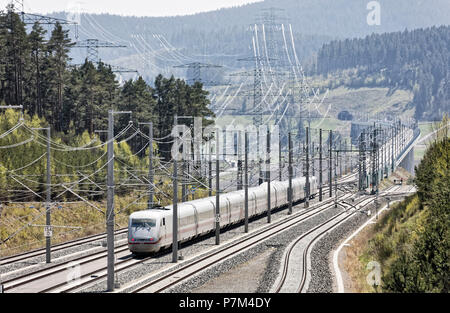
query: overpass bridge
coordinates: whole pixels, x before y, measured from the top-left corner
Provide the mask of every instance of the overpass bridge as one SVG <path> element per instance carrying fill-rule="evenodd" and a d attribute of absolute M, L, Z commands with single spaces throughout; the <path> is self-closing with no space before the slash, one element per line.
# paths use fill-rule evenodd
<path fill-rule="evenodd" d="M 414 146 L 419 142 L 421 135 L 420 129 L 416 127 L 413 131 L 413 135 L 412 136 L 409 140 L 407 144 L 400 153 L 396 160 L 395 161 L 395 167 L 399 166 L 403 168 L 409 172 L 409 173 L 414 174 Z"/>
<path fill-rule="evenodd" d="M 375 125 L 368 130 L 363 130 L 360 141 L 359 191 L 365 190 L 368 188 L 372 189 L 372 193 L 376 191 L 382 179 L 391 175 L 395 170 L 399 166 L 407 170 L 409 173 L 414 174 L 414 146 L 419 142 L 421 133 L 416 123 L 408 126 L 399 122 L 388 127 L 379 125 Z M 369 158 L 366 157 L 368 152 Z"/>

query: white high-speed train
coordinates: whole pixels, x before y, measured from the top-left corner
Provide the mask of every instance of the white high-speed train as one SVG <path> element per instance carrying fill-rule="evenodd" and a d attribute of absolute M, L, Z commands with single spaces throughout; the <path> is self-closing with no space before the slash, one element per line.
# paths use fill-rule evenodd
<path fill-rule="evenodd" d="M 136 254 L 156 252 L 163 248 L 170 247 L 172 243 L 172 217 L 173 212 L 172 205 L 159 209 L 144 210 L 132 213 L 129 218 L 128 235 L 128 244 L 130 251 Z M 216 198 L 215 196 L 186 202 L 178 203 L 178 242 L 184 242 L 215 230 L 215 210 Z M 221 228 L 237 223 L 245 219 L 244 198 L 244 190 L 238 190 L 220 195 L 220 224 Z M 248 189 L 248 217 L 262 214 L 267 212 L 267 182 L 262 185 Z M 273 181 L 271 185 L 271 209 L 278 208 L 288 205 L 288 181 Z M 293 202 L 301 200 L 305 198 L 304 188 L 306 179 L 303 177 L 292 180 Z M 310 195 L 317 193 L 317 177 L 310 177 Z"/>

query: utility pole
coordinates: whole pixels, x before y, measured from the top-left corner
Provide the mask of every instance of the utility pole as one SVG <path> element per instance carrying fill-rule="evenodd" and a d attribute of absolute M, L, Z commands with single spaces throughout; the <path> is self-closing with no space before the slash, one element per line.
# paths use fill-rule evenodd
<path fill-rule="evenodd" d="M 107 247 L 108 251 L 107 262 L 107 291 L 114 291 L 114 211 L 113 213 L 114 205 L 114 160 L 113 137 L 114 128 L 113 111 L 110 110 L 108 113 L 108 141 L 107 145 L 108 163 L 107 188 L 107 208 L 106 217 L 107 239 Z"/>
<path fill-rule="evenodd" d="M 107 155 L 108 155 L 107 194 L 106 230 L 107 236 L 107 291 L 113 291 L 115 286 L 114 267 L 115 267 L 114 252 L 114 227 L 115 223 L 114 202 L 114 194 L 115 190 L 114 177 L 114 114 L 129 114 L 133 113 L 129 111 L 123 112 L 116 112 L 112 110 L 108 110 L 108 132 Z"/>
<path fill-rule="evenodd" d="M 173 239 L 172 246 L 172 262 L 177 264 L 178 260 L 178 211 L 177 207 L 178 201 L 178 188 L 177 165 L 177 156 L 179 151 L 177 146 L 176 155 L 173 159 L 173 223 L 172 230 L 173 236 L 172 234 Z M 174 127 L 177 132 L 178 119 L 177 114 L 174 117 Z M 176 140 L 174 144 L 177 144 Z M 177 133 L 177 138 L 179 134 Z"/>
<path fill-rule="evenodd" d="M 279 149 L 279 180 L 281 183 L 282 179 L 282 168 L 283 170 L 282 163 L 282 156 L 281 139 L 282 139 L 281 136 L 281 130 L 279 133 L 279 141 L 278 145 Z"/>
<path fill-rule="evenodd" d="M 339 158 L 338 157 L 339 169 L 339 177 L 342 177 L 342 153 L 338 154 Z M 340 138 L 339 143 L 339 150 L 342 151 L 342 141 Z"/>
<path fill-rule="evenodd" d="M 362 184 L 362 190 L 364 190 L 368 187 L 367 174 L 366 154 L 366 135 L 365 130 L 363 130 L 362 135 L 362 175 L 363 179 Z"/>
<path fill-rule="evenodd" d="M 237 141 L 237 155 L 238 159 L 237 164 L 237 190 L 242 190 L 243 180 L 242 156 L 242 131 L 239 130 L 237 136 L 238 136 Z"/>
<path fill-rule="evenodd" d="M 322 129 L 320 129 L 319 132 L 319 172 L 320 170 L 319 177 L 319 201 L 322 201 L 323 199 L 323 193 L 322 186 L 323 182 L 322 163 L 322 159 L 323 155 L 321 154 L 323 153 L 322 148 Z"/>
<path fill-rule="evenodd" d="M 377 172 L 376 164 L 377 144 L 376 142 L 377 138 L 377 134 L 375 124 L 374 127 L 373 133 L 372 148 L 372 192 L 370 193 L 375 194 L 375 186 L 377 183 L 377 176 L 376 178 Z"/>
<path fill-rule="evenodd" d="M 181 174 L 182 172 L 181 179 L 181 192 L 182 190 L 181 200 L 182 202 L 186 202 L 188 200 L 186 199 L 187 195 L 186 189 L 187 185 L 186 172 L 187 171 L 186 164 L 186 152 L 185 145 L 183 145 L 183 150 L 182 155 L 183 157 L 181 163 Z"/>
<path fill-rule="evenodd" d="M 365 160 L 363 158 L 363 139 L 364 129 L 363 131 L 359 137 L 359 153 L 358 172 L 358 179 L 359 183 L 358 186 L 358 190 L 361 191 L 363 190 L 364 179 L 362 171 L 363 162 L 365 162 Z"/>
<path fill-rule="evenodd" d="M 245 232 L 248 233 L 248 182 L 248 134 L 249 133 L 245 132 L 245 148 L 244 169 L 244 194 L 245 200 L 244 198 L 245 212 Z"/>
<path fill-rule="evenodd" d="M 332 131 L 331 129 L 329 132 L 329 178 L 329 196 L 331 199 L 332 195 L 332 140 L 333 136 Z"/>
<path fill-rule="evenodd" d="M 33 128 L 33 130 L 46 130 L 47 138 L 46 153 L 47 157 L 46 170 L 46 186 L 47 184 L 46 193 L 46 224 L 44 229 L 44 233 L 46 240 L 46 263 L 51 263 L 51 239 L 52 235 L 51 216 L 51 160 L 50 158 L 51 154 L 50 146 L 51 138 L 50 134 L 51 130 L 50 126 L 43 128 Z"/>
<path fill-rule="evenodd" d="M 208 142 L 208 158 L 209 156 L 208 163 L 208 189 L 209 187 L 208 194 L 210 198 L 212 195 L 212 167 L 211 150 L 211 138 Z"/>
<path fill-rule="evenodd" d="M 50 126 L 46 128 L 47 134 L 47 188 L 46 203 L 47 201 L 46 210 L 46 225 L 47 229 L 46 244 L 46 263 L 51 263 L 51 235 L 52 231 L 51 222 L 51 172 L 50 149 L 50 142 L 51 138 L 50 133 Z"/>
<path fill-rule="evenodd" d="M 263 182 L 262 164 L 262 160 L 261 156 L 263 153 L 263 151 L 261 151 L 260 145 L 261 144 L 260 131 L 258 126 L 257 133 L 257 144 L 258 162 L 258 172 L 259 174 L 258 185 L 261 185 Z"/>
<path fill-rule="evenodd" d="M 312 176 L 315 176 L 315 142 L 312 142 L 311 155 L 311 162 Z"/>
<path fill-rule="evenodd" d="M 216 196 L 215 217 L 215 225 L 216 245 L 220 245 L 220 174 L 219 153 L 219 135 L 220 137 L 219 131 L 216 131 Z"/>
<path fill-rule="evenodd" d="M 271 177 L 270 172 L 271 168 L 270 159 L 270 132 L 268 127 L 267 129 L 267 135 L 266 140 L 267 138 L 266 157 L 266 171 L 267 191 L 267 199 L 268 203 L 267 218 L 267 222 L 271 224 Z"/>
<path fill-rule="evenodd" d="M 394 155 L 394 163 L 397 157 L 398 145 L 397 138 L 398 140 L 397 126 L 397 122 L 394 122 L 393 129 L 394 134 L 393 135 L 393 141 L 394 147 L 393 151 Z M 395 171 L 395 166 L 394 169 Z"/>
<path fill-rule="evenodd" d="M 350 175 L 353 171 L 353 154 L 351 154 L 349 158 L 350 162 Z M 350 141 L 350 150 L 353 150 L 353 146 L 351 138 Z"/>
<path fill-rule="evenodd" d="M 395 162 L 394 155 L 394 150 L 395 132 L 395 128 L 393 127 L 391 127 L 391 172 L 393 173 L 395 169 L 394 167 Z"/>
<path fill-rule="evenodd" d="M 289 206 L 288 213 L 289 215 L 292 214 L 292 204 L 293 200 L 292 193 L 292 180 L 293 176 L 292 159 L 292 141 L 291 134 L 289 131 L 288 138 L 288 155 L 288 174 L 289 178 L 288 196 Z"/>
<path fill-rule="evenodd" d="M 336 148 L 338 147 L 335 147 L 336 151 L 335 163 L 334 164 L 335 173 L 334 177 L 335 181 L 335 198 L 334 202 L 335 204 L 335 208 L 337 208 L 337 181 L 338 183 L 337 174 L 337 165 L 339 154 L 338 150 Z"/>
<path fill-rule="evenodd" d="M 376 181 L 377 189 L 380 182 L 380 157 L 381 153 L 380 149 L 383 148 L 379 146 L 382 146 L 378 144 L 378 141 L 382 141 L 379 139 L 376 142 L 377 149 L 376 150 Z M 381 134 L 380 128 L 377 128 L 376 130 L 377 136 L 379 133 Z"/>
<path fill-rule="evenodd" d="M 148 204 L 148 208 L 149 210 L 153 208 L 154 204 L 154 181 L 153 160 L 153 125 L 152 121 L 147 123 L 137 123 L 140 125 L 148 125 L 149 127 L 149 135 L 148 133 L 149 139 L 149 175 L 148 173 L 149 187 L 148 193 L 149 195 Z"/>
<path fill-rule="evenodd" d="M 347 155 L 348 157 L 347 152 L 348 148 L 347 147 L 347 141 L 345 138 L 344 143 L 344 152 L 345 150 L 344 155 L 344 173 L 342 174 L 346 174 L 347 172 Z"/>
<path fill-rule="evenodd" d="M 310 194 L 309 181 L 309 139 L 309 127 L 306 127 L 306 145 L 305 149 L 306 155 L 306 175 L 305 194 L 305 206 L 306 208 L 309 207 L 309 198 Z"/>
<path fill-rule="evenodd" d="M 383 172 L 382 179 L 384 179 L 384 178 L 385 173 L 387 177 L 386 159 L 387 149 L 387 142 L 386 137 L 387 139 L 387 133 L 386 129 L 383 129 L 383 153 L 382 168 Z"/>

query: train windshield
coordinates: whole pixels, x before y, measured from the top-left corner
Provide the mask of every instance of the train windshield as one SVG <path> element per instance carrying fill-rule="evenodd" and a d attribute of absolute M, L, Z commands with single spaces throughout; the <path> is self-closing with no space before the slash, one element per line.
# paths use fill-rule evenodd
<path fill-rule="evenodd" d="M 138 228 L 151 228 L 156 226 L 156 220 L 152 219 L 134 219 L 133 218 L 131 227 Z"/>

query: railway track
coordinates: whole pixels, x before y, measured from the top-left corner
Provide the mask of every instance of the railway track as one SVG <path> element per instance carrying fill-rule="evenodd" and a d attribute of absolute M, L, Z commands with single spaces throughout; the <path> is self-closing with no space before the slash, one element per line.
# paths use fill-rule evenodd
<path fill-rule="evenodd" d="M 73 292 L 84 288 L 106 277 L 106 251 L 102 250 L 95 253 L 72 259 L 68 261 L 53 264 L 49 267 L 41 268 L 33 272 L 14 277 L 3 281 L 5 292 Z M 127 242 L 116 247 L 115 251 L 116 259 L 115 268 L 117 273 L 152 259 L 154 256 L 141 259 L 135 259 L 132 254 L 128 253 Z M 94 241 L 100 240 L 105 238 L 105 234 L 101 234 L 62 244 L 57 246 L 56 250 L 52 249 L 52 252 L 66 249 Z M 34 257 L 45 253 L 45 249 L 41 249 L 9 258 L 2 259 L 7 264 Z M 74 282 L 68 279 L 76 267 L 81 265 L 89 265 L 90 270 L 81 270 Z M 116 234 L 126 233 L 127 229 L 121 229 L 116 232 Z M 355 174 L 350 174 L 342 178 L 344 179 L 351 178 Z M 320 204 L 331 202 L 335 199 L 328 199 Z M 328 187 L 324 187 L 324 194 L 328 189 Z M 26 267 L 18 270 L 24 270 L 31 267 Z M 6 273 L 1 276 L 7 276 L 11 273 Z"/>
<path fill-rule="evenodd" d="M 286 252 L 280 279 L 274 289 L 274 293 L 287 292 L 294 292 L 292 289 L 293 282 L 288 280 L 290 267 L 291 268 L 290 264 L 295 263 L 294 259 L 294 255 L 298 257 L 299 255 L 296 251 L 301 251 L 301 268 L 299 278 L 296 274 L 293 280 L 298 283 L 295 292 L 298 293 L 305 291 L 308 269 L 308 254 L 310 250 L 321 237 L 328 232 L 349 219 L 359 212 L 359 210 L 374 202 L 376 198 L 375 196 L 367 196 L 359 200 L 354 204 L 350 204 L 342 201 L 342 206 L 346 207 L 346 210 L 332 217 L 303 234 L 290 245 Z M 383 192 L 381 195 L 388 194 L 397 190 L 400 186 L 392 186 Z M 349 213 L 347 211 L 355 208 L 359 209 Z M 302 250 L 302 244 L 305 245 Z M 295 270 L 290 273 L 296 273 Z"/>
<path fill-rule="evenodd" d="M 71 283 L 67 283 L 63 282 L 46 289 L 41 290 L 40 292 L 75 292 L 80 291 L 101 280 L 106 277 L 107 273 L 105 268 L 102 268 L 96 271 L 92 271 L 82 275 L 80 277 L 77 281 Z M 140 259 L 136 259 L 132 258 L 125 260 L 119 261 L 115 263 L 115 274 L 119 273 L 125 270 L 128 270 L 132 267 L 141 264 L 155 258 L 155 256 L 150 256 Z M 159 252 L 158 255 L 161 256 L 169 254 L 170 252 L 165 251 L 163 252 Z M 314 207 L 310 210 L 317 210 L 319 209 Z M 332 198 L 327 201 L 332 201 Z"/>
<path fill-rule="evenodd" d="M 307 210 L 299 212 L 291 216 L 266 227 L 251 234 L 238 239 L 232 244 L 215 250 L 175 269 L 145 284 L 134 289 L 132 293 L 147 292 L 157 293 L 164 291 L 197 273 L 214 265 L 230 257 L 250 248 L 263 241 L 267 240 L 276 235 L 322 212 L 327 209 L 334 207 L 334 199 L 328 199 L 323 202 L 314 206 Z M 351 193 L 339 196 L 340 200 L 348 199 L 351 197 Z"/>
<path fill-rule="evenodd" d="M 25 273 L 6 280 L 2 280 L 3 287 L 5 292 L 34 292 L 32 291 L 40 292 L 39 287 L 41 283 L 45 285 L 49 279 L 54 283 L 62 279 L 67 281 L 67 276 L 69 273 L 64 274 L 65 272 L 69 272 L 74 268 L 75 264 L 79 266 L 95 262 L 102 261 L 107 257 L 107 250 L 103 249 L 100 251 L 79 257 L 62 262 L 53 264 L 50 266 L 38 269 L 30 273 Z M 115 247 L 115 254 L 119 255 L 123 255 L 124 251 L 128 255 L 128 249 L 127 242 L 126 242 Z M 25 285 L 27 287 L 20 288 Z M 3 276 L 7 276 L 4 273 Z"/>
<path fill-rule="evenodd" d="M 52 253 L 64 250 L 65 249 L 73 248 L 81 245 L 104 239 L 106 239 L 106 233 L 101 233 L 103 234 L 98 234 L 81 238 L 52 246 L 51 251 Z M 41 248 L 43 249 L 38 249 L 23 253 L 17 254 L 12 256 L 6 257 L 0 259 L 0 266 L 7 265 L 14 263 L 25 261 L 32 258 L 40 256 L 44 256 L 46 252 L 46 248 Z M 122 234 L 127 232 L 127 228 L 121 228 L 114 233 L 117 235 Z"/>

